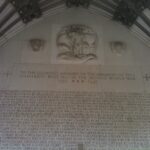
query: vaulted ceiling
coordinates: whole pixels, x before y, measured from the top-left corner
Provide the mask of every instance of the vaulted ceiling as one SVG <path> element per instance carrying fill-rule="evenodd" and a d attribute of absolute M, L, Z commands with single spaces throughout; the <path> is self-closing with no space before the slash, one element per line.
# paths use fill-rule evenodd
<path fill-rule="evenodd" d="M 146 44 L 150 47 L 150 0 L 0 0 L 0 46 L 7 42 L 9 39 L 15 35 L 20 31 L 21 31 L 29 25 L 36 21 L 39 18 L 48 14 L 52 14 L 58 12 L 62 10 L 68 9 L 72 7 L 82 7 L 88 10 L 89 11 L 102 15 L 110 19 L 112 19 L 121 23 L 124 25 Z"/>

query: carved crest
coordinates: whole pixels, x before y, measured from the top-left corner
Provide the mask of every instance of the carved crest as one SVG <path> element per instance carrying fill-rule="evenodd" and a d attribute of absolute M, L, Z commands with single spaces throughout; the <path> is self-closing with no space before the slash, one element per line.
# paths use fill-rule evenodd
<path fill-rule="evenodd" d="M 37 52 L 43 50 L 45 43 L 46 42 L 42 39 L 31 39 L 29 42 L 31 47 L 33 51 Z"/>
<path fill-rule="evenodd" d="M 123 52 L 124 54 L 127 48 L 127 46 L 125 42 L 119 41 L 113 41 L 109 43 L 111 44 L 110 45 L 112 53 L 113 53 L 119 56 L 123 55 Z"/>
<path fill-rule="evenodd" d="M 85 25 L 76 24 L 72 24 L 64 27 L 61 29 L 57 36 L 56 43 L 57 47 L 59 52 L 57 57 L 62 59 L 69 60 L 87 60 L 96 59 L 97 57 L 96 53 L 98 37 L 96 33 L 92 28 Z"/>

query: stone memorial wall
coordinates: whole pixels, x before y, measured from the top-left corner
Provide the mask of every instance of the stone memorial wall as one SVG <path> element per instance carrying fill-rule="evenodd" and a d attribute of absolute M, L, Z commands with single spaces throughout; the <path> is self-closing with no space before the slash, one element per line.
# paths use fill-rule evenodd
<path fill-rule="evenodd" d="M 71 9 L 61 14 L 57 14 L 47 18 L 27 29 L 10 41 L 0 49 L 0 150 L 150 150 L 150 63 L 149 59 L 150 53 L 149 48 L 134 37 L 122 26 L 97 15 L 89 13 L 82 9 L 77 10 Z"/>

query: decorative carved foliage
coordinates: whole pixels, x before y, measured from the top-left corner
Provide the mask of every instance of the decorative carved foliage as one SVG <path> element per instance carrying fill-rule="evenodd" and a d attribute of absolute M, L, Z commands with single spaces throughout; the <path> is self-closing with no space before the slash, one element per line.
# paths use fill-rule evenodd
<path fill-rule="evenodd" d="M 41 16 L 41 12 L 38 2 L 38 0 L 10 0 L 10 1 L 14 6 L 20 15 L 24 23 L 27 23 L 31 21 L 35 18 L 39 18 Z"/>
<path fill-rule="evenodd" d="M 78 7 L 80 6 L 87 7 L 90 5 L 90 1 L 92 0 L 66 0 L 66 6 L 69 7 L 75 7 L 73 6 Z"/>
<path fill-rule="evenodd" d="M 117 9 L 114 15 L 114 19 L 117 20 L 130 27 L 131 26 L 133 25 L 136 20 L 138 16 L 139 15 L 141 14 L 143 10 L 149 6 L 150 2 L 150 0 L 121 0 Z"/>

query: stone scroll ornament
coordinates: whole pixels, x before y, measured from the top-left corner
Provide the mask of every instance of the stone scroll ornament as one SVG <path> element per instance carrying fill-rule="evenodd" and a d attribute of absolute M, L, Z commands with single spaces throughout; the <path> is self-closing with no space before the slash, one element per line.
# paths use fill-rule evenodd
<path fill-rule="evenodd" d="M 98 37 L 96 33 L 92 28 L 85 25 L 77 24 L 72 24 L 74 25 L 69 25 L 62 28 L 59 32 L 57 36 L 56 43 L 58 49 L 58 53 L 57 58 L 69 61 L 80 61 L 85 62 L 95 60 L 97 59 L 97 55 L 96 53 L 97 49 Z"/>

